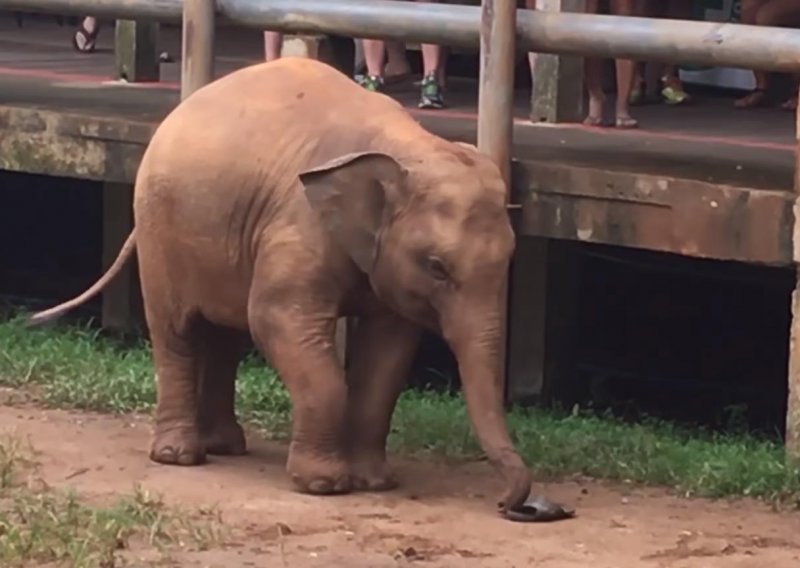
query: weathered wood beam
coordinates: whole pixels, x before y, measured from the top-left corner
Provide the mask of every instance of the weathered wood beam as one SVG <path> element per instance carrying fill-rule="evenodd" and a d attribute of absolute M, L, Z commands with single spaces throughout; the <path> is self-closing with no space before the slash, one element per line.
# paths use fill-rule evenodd
<path fill-rule="evenodd" d="M 160 80 L 160 64 L 158 48 L 158 41 L 159 23 L 148 21 L 117 20 L 115 28 L 115 74 L 117 78 L 132 82 L 156 82 Z"/>
<path fill-rule="evenodd" d="M 583 117 L 584 111 L 584 59 L 578 56 L 539 53 L 535 55 L 535 63 L 532 70 L 533 85 L 531 99 L 531 108 L 530 117 L 533 122 L 542 122 L 555 123 L 580 121 Z M 585 12 L 587 0 L 538 0 L 538 9 L 547 12 Z"/>
<path fill-rule="evenodd" d="M 509 0 L 482 0 L 480 65 L 477 140 L 478 150 L 488 155 L 499 167 L 507 188 L 506 201 L 510 198 L 511 165 L 513 142 L 513 107 L 516 28 L 516 3 Z M 504 333 L 501 342 L 501 351 L 498 358 L 501 367 L 499 376 L 505 377 L 506 369 L 506 334 Z M 502 300 L 501 329 L 506 330 L 507 325 L 506 303 L 507 283 L 503 284 L 504 293 Z"/>
<path fill-rule="evenodd" d="M 793 245 L 796 276 L 796 284 L 792 296 L 792 316 L 790 330 L 790 344 L 788 374 L 788 394 L 786 424 L 785 432 L 787 456 L 791 462 L 800 464 L 800 107 L 796 112 L 796 133 L 795 192 Z"/>
<path fill-rule="evenodd" d="M 576 392 L 571 365 L 575 360 L 569 355 L 574 346 L 574 327 L 577 311 L 577 290 L 579 279 L 577 268 L 577 243 L 518 235 L 515 261 L 511 271 L 511 313 L 509 329 L 509 348 L 507 398 L 510 403 L 530 403 L 557 399 L 566 404 L 572 404 Z"/>
<path fill-rule="evenodd" d="M 549 239 L 521 235 L 518 229 L 517 248 L 512 266 L 509 307 L 510 316 L 508 350 L 506 396 L 510 403 L 521 403 L 539 400 L 555 390 L 564 391 L 563 376 L 555 355 L 563 352 L 570 339 L 569 328 L 571 308 L 575 304 L 572 292 L 575 280 L 570 272 L 560 269 L 574 258 L 568 249 Z M 550 54 L 535 54 L 531 59 L 535 61 L 532 70 L 531 120 L 535 122 L 559 122 L 580 120 L 583 110 L 583 61 L 581 57 Z M 537 9 L 549 12 L 585 11 L 585 0 L 538 0 Z M 560 315 L 563 325 L 556 327 L 552 324 L 556 315 Z"/>
<path fill-rule="evenodd" d="M 105 183 L 103 189 L 103 241 L 102 250 L 104 271 L 112 264 L 133 227 L 132 203 L 133 191 L 132 185 L 124 183 Z M 120 273 L 105 289 L 102 296 L 102 327 L 122 331 L 132 331 L 137 324 L 141 311 L 140 293 L 135 262 L 129 262 L 122 269 Z"/>
<path fill-rule="evenodd" d="M 182 39 L 181 98 L 185 99 L 195 91 L 212 81 L 214 77 L 214 60 L 215 16 L 216 2 L 212 0 L 183 0 Z"/>
<path fill-rule="evenodd" d="M 513 131 L 513 105 L 515 46 L 516 4 L 507 0 L 482 0 L 480 69 L 477 138 L 477 148 L 491 157 L 499 167 L 506 183 L 510 184 L 510 171 Z"/>
<path fill-rule="evenodd" d="M 515 201 L 522 206 L 517 229 L 518 234 L 662 251 L 694 257 L 789 266 L 792 262 L 793 196 L 787 192 L 739 187 L 700 180 L 541 161 L 515 162 L 514 177 Z"/>

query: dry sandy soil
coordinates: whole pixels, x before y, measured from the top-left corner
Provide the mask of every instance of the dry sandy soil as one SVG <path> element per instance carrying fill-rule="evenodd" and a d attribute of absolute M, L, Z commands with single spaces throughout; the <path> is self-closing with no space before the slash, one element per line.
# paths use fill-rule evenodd
<path fill-rule="evenodd" d="M 292 492 L 284 472 L 285 448 L 250 435 L 251 455 L 238 458 L 214 458 L 205 466 L 193 468 L 164 467 L 147 461 L 150 424 L 146 417 L 116 417 L 39 409 L 28 405 L 0 406 L 0 430 L 29 438 L 37 452 L 43 479 L 53 486 L 72 486 L 85 495 L 129 494 L 136 483 L 184 507 L 218 506 L 232 531 L 230 544 L 216 550 L 179 554 L 180 567 L 321 567 L 378 568 L 402 566 L 451 567 L 628 568 L 632 567 L 719 568 L 787 568 L 800 566 L 800 513 L 774 513 L 766 506 L 751 502 L 729 503 L 679 499 L 656 490 L 613 488 L 593 482 L 550 484 L 541 488 L 552 498 L 577 507 L 578 518 L 550 525 L 514 524 L 497 517 L 492 506 L 500 486 L 485 463 L 450 465 L 409 461 L 396 463 L 403 487 L 388 494 L 362 494 L 321 499 Z M 279 536 L 278 524 L 289 528 L 290 534 Z"/>

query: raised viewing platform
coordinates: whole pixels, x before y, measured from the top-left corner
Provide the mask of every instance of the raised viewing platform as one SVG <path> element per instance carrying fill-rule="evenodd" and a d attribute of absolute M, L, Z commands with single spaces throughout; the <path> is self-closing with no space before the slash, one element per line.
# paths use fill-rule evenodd
<path fill-rule="evenodd" d="M 632 246 L 696 256 L 781 264 L 792 261 L 792 188 L 794 172 L 794 116 L 778 108 L 743 111 L 732 109 L 732 99 L 699 94 L 689 107 L 654 105 L 633 108 L 641 128 L 629 131 L 572 124 L 532 124 L 529 119 L 529 85 L 517 88 L 514 148 L 514 201 L 522 206 L 519 229 L 524 234 Z M 109 182 L 131 183 L 142 152 L 155 126 L 179 102 L 180 30 L 168 27 L 161 30 L 161 47 L 177 60 L 161 65 L 161 82 L 124 84 L 114 80 L 113 29 L 102 30 L 97 53 L 80 55 L 71 48 L 71 26 L 58 26 L 54 19 L 25 19 L 21 28 L 8 16 L 0 21 L 0 168 L 41 174 L 73 176 Z M 428 128 L 448 138 L 474 142 L 476 131 L 477 83 L 473 80 L 453 76 L 448 81 L 447 110 L 423 111 L 416 109 L 417 88 L 410 80 L 387 88 Z M 222 29 L 218 35 L 216 69 L 218 76 L 261 60 L 262 43 L 258 31 Z"/>

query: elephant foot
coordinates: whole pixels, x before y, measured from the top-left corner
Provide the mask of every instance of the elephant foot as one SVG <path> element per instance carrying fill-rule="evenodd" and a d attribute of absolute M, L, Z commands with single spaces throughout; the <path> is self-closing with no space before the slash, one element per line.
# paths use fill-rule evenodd
<path fill-rule="evenodd" d="M 150 459 L 155 462 L 168 465 L 192 466 L 203 464 L 206 460 L 206 455 L 198 433 L 193 430 L 172 430 L 161 432 L 157 429 L 151 446 Z"/>
<path fill-rule="evenodd" d="M 287 465 L 287 470 L 295 486 L 300 492 L 315 495 L 330 495 L 348 493 L 352 488 L 352 482 L 347 463 L 343 460 L 326 457 L 320 457 L 304 450 L 299 450 L 292 446 L 290 450 Z"/>
<path fill-rule="evenodd" d="M 378 492 L 389 491 L 397 488 L 399 484 L 393 472 L 385 460 L 351 461 L 351 475 L 354 489 L 358 491 Z"/>
<path fill-rule="evenodd" d="M 203 443 L 206 453 L 213 455 L 223 455 L 232 456 L 245 455 L 247 451 L 246 439 L 242 428 L 235 419 L 231 421 L 218 422 L 208 429 L 203 431 Z"/>

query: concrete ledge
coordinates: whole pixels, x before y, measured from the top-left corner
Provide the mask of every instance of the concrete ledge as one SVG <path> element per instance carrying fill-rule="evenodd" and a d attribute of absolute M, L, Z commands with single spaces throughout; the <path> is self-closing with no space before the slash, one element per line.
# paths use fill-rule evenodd
<path fill-rule="evenodd" d="M 640 248 L 696 257 L 789 266 L 793 261 L 793 242 L 795 197 L 793 193 L 731 186 L 698 180 L 537 161 L 515 162 L 513 181 L 514 201 L 522 205 L 518 229 L 524 235 L 545 237 Z"/>
<path fill-rule="evenodd" d="M 531 158 L 516 158 L 513 168 L 513 200 L 521 207 L 512 213 L 518 217 L 518 232 L 522 235 L 617 245 L 668 252 L 689 256 L 781 265 L 793 262 L 794 193 L 734 186 L 661 174 L 621 171 L 617 168 L 564 163 L 556 157 L 545 159 L 543 150 L 525 153 Z M 114 183 L 133 183 L 137 168 L 157 121 L 144 121 L 22 107 L 0 106 L 0 169 L 48 175 L 74 177 Z M 431 131 L 449 138 L 462 139 L 438 121 L 422 121 Z"/>

